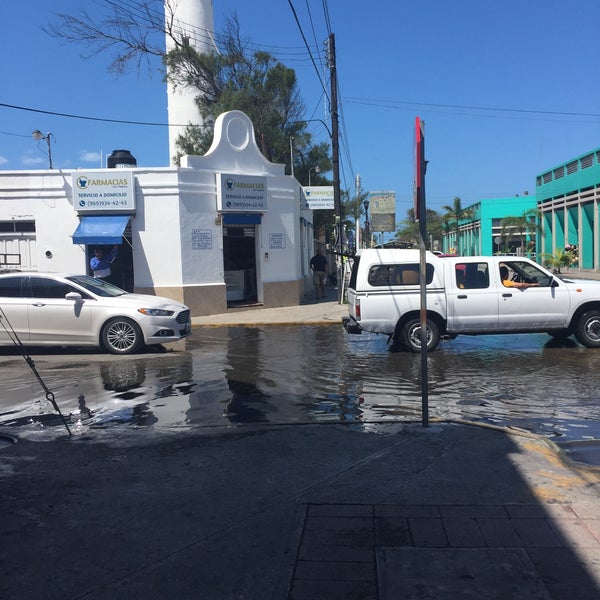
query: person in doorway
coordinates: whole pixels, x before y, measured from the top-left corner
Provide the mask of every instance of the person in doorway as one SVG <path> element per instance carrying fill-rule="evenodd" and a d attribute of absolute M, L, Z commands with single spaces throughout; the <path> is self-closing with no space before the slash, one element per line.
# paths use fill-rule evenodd
<path fill-rule="evenodd" d="M 315 255 L 310 259 L 310 267 L 313 273 L 313 282 L 315 286 L 316 298 L 319 299 L 325 297 L 325 283 L 327 276 L 327 259 L 322 254 L 322 250 L 318 249 Z"/>
<path fill-rule="evenodd" d="M 523 289 L 531 287 L 539 287 L 538 283 L 519 282 L 511 280 L 509 277 L 509 271 L 507 266 L 503 265 L 499 267 L 502 284 L 506 287 L 512 287 L 516 288 Z"/>
<path fill-rule="evenodd" d="M 105 256 L 103 248 L 97 247 L 94 252 L 94 256 L 90 261 L 90 266 L 94 277 L 107 280 L 111 275 L 111 264 L 116 258 L 118 254 L 118 246 L 114 245 L 108 257 Z"/>

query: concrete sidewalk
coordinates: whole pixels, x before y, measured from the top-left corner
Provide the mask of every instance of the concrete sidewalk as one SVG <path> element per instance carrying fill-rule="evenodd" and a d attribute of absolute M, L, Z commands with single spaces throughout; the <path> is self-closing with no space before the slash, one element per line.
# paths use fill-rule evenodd
<path fill-rule="evenodd" d="M 63 434 L 48 443 L 26 438 L 0 450 L 0 478 L 3 542 L 0 548 L 0 597 L 8 599 L 205 599 L 308 600 L 430 598 L 567 599 L 600 597 L 600 480 L 598 471 L 563 461 L 555 447 L 540 437 L 492 428 L 446 423 L 424 428 L 417 424 L 336 424 L 284 426 L 251 425 L 158 433 L 147 429 L 117 428 L 93 430 L 70 438 Z"/>
<path fill-rule="evenodd" d="M 192 318 L 192 325 L 195 326 L 272 325 L 321 324 L 341 324 L 342 317 L 348 314 L 348 305 L 339 303 L 336 299 L 309 302 L 296 306 L 269 308 L 251 307 L 240 309 L 231 309 L 226 313 Z"/>

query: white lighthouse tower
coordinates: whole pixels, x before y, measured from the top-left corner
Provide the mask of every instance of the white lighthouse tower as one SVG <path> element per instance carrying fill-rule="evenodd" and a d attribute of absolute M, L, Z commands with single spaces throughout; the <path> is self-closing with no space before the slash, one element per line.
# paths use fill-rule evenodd
<path fill-rule="evenodd" d="M 213 0 L 165 0 L 165 17 L 168 21 L 173 17 L 173 27 L 178 39 L 186 39 L 198 52 L 205 53 L 215 51 L 214 37 Z M 199 91 L 192 89 L 187 89 L 180 86 L 176 90 L 172 84 L 167 83 L 169 136 L 169 159 L 173 167 L 173 157 L 177 154 L 176 140 L 189 124 L 200 125 L 202 121 L 194 99 Z M 167 34 L 166 41 L 166 50 L 171 51 L 175 46 L 173 41 Z"/>

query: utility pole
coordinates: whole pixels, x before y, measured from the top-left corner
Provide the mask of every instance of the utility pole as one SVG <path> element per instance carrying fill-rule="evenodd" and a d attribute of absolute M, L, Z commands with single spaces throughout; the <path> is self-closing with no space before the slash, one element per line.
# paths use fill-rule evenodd
<path fill-rule="evenodd" d="M 342 292 L 343 288 L 342 281 L 344 274 L 343 245 L 342 235 L 343 235 L 342 225 L 341 202 L 340 180 L 339 171 L 339 130 L 337 96 L 337 79 L 335 45 L 335 36 L 332 32 L 328 38 L 327 44 L 328 56 L 328 64 L 330 71 L 331 103 L 330 109 L 332 126 L 332 155 L 333 177 L 335 224 L 337 242 L 336 252 L 339 252 L 340 259 L 338 270 L 338 302 L 342 303 Z"/>
<path fill-rule="evenodd" d="M 361 204 L 360 200 L 361 180 L 360 174 L 357 174 L 355 180 L 355 194 L 356 200 L 355 233 L 355 240 L 356 250 L 360 249 L 360 241 L 361 237 L 360 232 L 360 224 Z"/>

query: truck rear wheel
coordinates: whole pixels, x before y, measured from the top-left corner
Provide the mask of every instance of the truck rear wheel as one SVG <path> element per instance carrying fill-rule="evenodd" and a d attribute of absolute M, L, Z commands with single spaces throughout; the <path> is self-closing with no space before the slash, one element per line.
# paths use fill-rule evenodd
<path fill-rule="evenodd" d="M 404 323 L 399 332 L 399 338 L 405 349 L 411 352 L 421 352 L 421 323 L 419 318 L 411 318 Z M 430 352 L 436 349 L 440 340 L 439 328 L 435 321 L 431 320 L 427 320 L 427 351 Z"/>
<path fill-rule="evenodd" d="M 575 336 L 581 344 L 587 347 L 596 348 L 600 347 L 600 310 L 592 310 L 582 314 L 577 323 L 575 329 Z"/>

